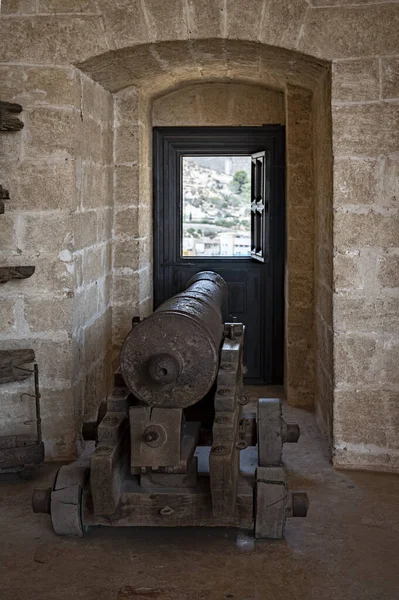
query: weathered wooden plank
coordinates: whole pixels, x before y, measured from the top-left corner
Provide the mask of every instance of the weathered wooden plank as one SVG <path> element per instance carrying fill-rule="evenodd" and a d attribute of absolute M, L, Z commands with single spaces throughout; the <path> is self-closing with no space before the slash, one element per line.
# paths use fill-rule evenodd
<path fill-rule="evenodd" d="M 239 482 L 236 506 L 234 514 L 217 516 L 213 515 L 208 477 L 200 477 L 195 488 L 185 489 L 160 489 L 149 494 L 147 490 L 140 488 L 138 482 L 133 478 L 125 482 L 118 507 L 112 515 L 104 516 L 94 514 L 91 496 L 89 488 L 85 489 L 83 500 L 83 519 L 84 525 L 130 526 L 163 526 L 167 527 L 186 526 L 228 526 L 252 529 L 253 523 L 253 494 L 252 479 L 241 478 Z"/>
<path fill-rule="evenodd" d="M 9 193 L 7 189 L 3 188 L 3 187 L 0 183 L 0 214 L 4 214 L 5 210 L 5 206 L 4 201 L 10 199 Z"/>
<path fill-rule="evenodd" d="M 22 107 L 20 104 L 0 101 L 0 131 L 19 131 L 24 127 L 24 123 L 16 116 L 22 112 Z"/>
<path fill-rule="evenodd" d="M 0 448 L 0 469 L 8 469 L 14 467 L 28 465 L 40 465 L 44 460 L 44 443 L 37 444 L 37 443 L 31 446 L 26 446 L 7 448 Z"/>
<path fill-rule="evenodd" d="M 286 518 L 286 507 L 288 496 L 285 474 L 283 468 L 273 467 L 258 467 L 256 474 L 256 504 L 255 527 L 255 537 L 259 539 L 280 539 L 283 537 Z"/>
<path fill-rule="evenodd" d="M 17 279 L 25 279 L 31 277 L 35 271 L 35 266 L 8 266 L 6 267 L 0 267 L 0 284 L 6 283 L 9 281 Z"/>
<path fill-rule="evenodd" d="M 31 376 L 33 370 L 25 366 L 35 361 L 35 354 L 33 349 L 11 349 L 9 350 L 0 350 L 0 384 L 21 381 Z"/>

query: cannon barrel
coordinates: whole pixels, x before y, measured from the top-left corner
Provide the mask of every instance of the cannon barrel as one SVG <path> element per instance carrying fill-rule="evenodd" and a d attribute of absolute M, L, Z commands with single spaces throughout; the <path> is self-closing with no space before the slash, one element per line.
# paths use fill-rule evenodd
<path fill-rule="evenodd" d="M 194 404 L 206 395 L 216 378 L 219 364 L 219 352 L 224 330 L 221 309 L 228 286 L 221 276 L 213 272 L 204 271 L 196 274 L 189 282 L 185 290 L 167 300 L 148 318 L 134 326 L 125 339 L 121 352 L 121 370 L 126 384 L 134 395 L 145 405 L 157 407 L 183 408 Z"/>

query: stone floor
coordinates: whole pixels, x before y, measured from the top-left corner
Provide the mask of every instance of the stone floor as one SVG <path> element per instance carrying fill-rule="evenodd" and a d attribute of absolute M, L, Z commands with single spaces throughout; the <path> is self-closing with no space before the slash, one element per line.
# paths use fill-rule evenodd
<path fill-rule="evenodd" d="M 237 600 L 397 600 L 399 596 L 399 479 L 396 475 L 334 471 L 329 464 L 327 448 L 317 429 L 313 414 L 296 409 L 285 408 L 286 417 L 301 423 L 302 435 L 298 445 L 286 446 L 284 459 L 292 488 L 307 490 L 310 498 L 310 509 L 307 519 L 292 519 L 288 522 L 284 541 L 254 542 L 250 532 L 221 529 L 124 529 L 94 528 L 82 539 L 63 539 L 52 534 L 49 516 L 33 514 L 30 507 L 32 488 L 50 485 L 57 464 L 48 464 L 30 481 L 23 481 L 15 476 L 1 476 L 0 485 L 0 600 L 222 600 L 226 598 Z"/>

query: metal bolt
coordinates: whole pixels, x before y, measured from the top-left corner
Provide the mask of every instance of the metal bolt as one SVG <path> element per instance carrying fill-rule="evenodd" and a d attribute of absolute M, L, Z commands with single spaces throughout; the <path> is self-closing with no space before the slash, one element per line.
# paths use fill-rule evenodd
<path fill-rule="evenodd" d="M 96 454 L 101 455 L 106 455 L 112 452 L 112 447 L 104 445 L 102 446 L 98 446 L 95 451 Z"/>
<path fill-rule="evenodd" d="M 229 395 L 233 392 L 230 389 L 226 388 L 222 388 L 217 391 L 218 395 L 225 396 Z"/>
<path fill-rule="evenodd" d="M 159 439 L 159 433 L 155 431 L 148 431 L 144 436 L 144 440 L 146 443 L 155 441 Z"/>
<path fill-rule="evenodd" d="M 119 419 L 115 416 L 108 416 L 103 419 L 102 423 L 106 425 L 113 425 L 117 424 L 118 420 Z"/>
<path fill-rule="evenodd" d="M 51 488 L 41 489 L 36 488 L 34 491 L 32 497 L 32 508 L 34 513 L 39 513 L 50 514 L 51 512 L 50 508 L 51 502 L 51 494 L 52 490 Z"/>
<path fill-rule="evenodd" d="M 241 440 L 236 443 L 236 448 L 239 450 L 243 450 L 247 448 L 248 446 L 247 442 L 245 440 Z"/>
<path fill-rule="evenodd" d="M 219 455 L 223 455 L 223 454 L 227 453 L 228 450 L 226 446 L 222 445 L 212 446 L 212 452 Z"/>
<path fill-rule="evenodd" d="M 230 422 L 230 417 L 226 416 L 219 416 L 215 418 L 215 423 L 220 424 L 225 424 Z"/>
<path fill-rule="evenodd" d="M 169 516 L 173 514 L 174 514 L 175 510 L 168 506 L 166 506 L 159 510 L 160 515 L 165 516 Z"/>

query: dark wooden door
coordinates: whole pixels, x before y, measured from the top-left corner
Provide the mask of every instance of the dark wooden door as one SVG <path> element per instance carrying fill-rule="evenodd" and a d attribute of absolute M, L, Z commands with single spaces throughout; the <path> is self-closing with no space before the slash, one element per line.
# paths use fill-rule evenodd
<path fill-rule="evenodd" d="M 284 263 L 285 234 L 284 211 L 284 165 L 285 159 L 283 126 L 264 126 L 260 127 L 166 127 L 154 128 L 153 146 L 154 178 L 154 308 L 158 307 L 164 300 L 184 289 L 187 282 L 197 271 L 208 270 L 216 271 L 227 281 L 229 289 L 228 300 L 224 316 L 225 321 L 230 321 L 235 317 L 246 326 L 244 361 L 247 368 L 246 383 L 255 384 L 281 384 L 283 379 Z M 182 158 L 189 156 L 205 157 L 252 156 L 251 205 L 252 248 L 249 256 L 184 256 L 182 250 Z"/>

